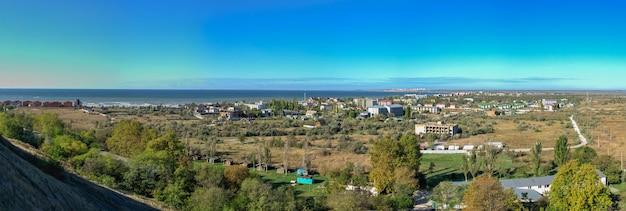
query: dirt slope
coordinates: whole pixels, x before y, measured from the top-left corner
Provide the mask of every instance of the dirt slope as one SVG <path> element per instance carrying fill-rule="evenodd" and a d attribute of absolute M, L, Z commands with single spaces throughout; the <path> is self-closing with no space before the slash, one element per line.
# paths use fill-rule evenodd
<path fill-rule="evenodd" d="M 31 163 L 36 157 L 11 144 L 12 143 L 0 136 L 0 210 L 156 210 L 156 209 L 106 188 L 99 186 L 71 173 L 63 172 L 60 180 L 45 173 Z"/>

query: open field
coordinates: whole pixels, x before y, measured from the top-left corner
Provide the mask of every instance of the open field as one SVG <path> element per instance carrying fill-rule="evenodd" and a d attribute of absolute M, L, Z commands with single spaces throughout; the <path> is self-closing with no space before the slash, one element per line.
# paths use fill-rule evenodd
<path fill-rule="evenodd" d="M 508 147 L 513 149 L 520 148 L 529 148 L 538 141 L 542 142 L 544 147 L 553 147 L 559 136 L 566 135 L 572 145 L 577 144 L 577 137 L 573 127 L 566 128 L 566 125 L 571 125 L 569 118 L 570 112 L 533 112 L 533 113 L 513 115 L 514 116 L 502 116 L 489 118 L 487 121 L 494 127 L 495 133 L 481 134 L 467 138 L 457 139 L 448 141 L 448 145 L 452 145 L 456 144 L 460 146 L 467 144 L 471 144 L 476 145 L 484 143 L 488 141 L 501 142 L 505 143 Z M 542 121 L 542 118 L 547 119 Z"/>
<path fill-rule="evenodd" d="M 292 185 L 291 181 L 295 181 L 297 179 L 297 175 L 293 172 L 286 174 L 279 174 L 274 170 L 263 171 L 259 171 L 254 168 L 249 168 L 250 173 L 253 174 L 259 175 L 261 179 L 270 182 L 274 188 L 281 186 L 290 186 Z M 312 196 L 319 196 L 324 194 L 324 189 L 321 184 L 329 180 L 327 177 L 321 176 L 318 173 L 313 175 L 314 184 L 311 185 L 297 184 L 293 187 L 295 187 L 296 194 L 307 197 Z M 206 162 L 196 161 L 194 164 L 194 168 L 198 168 L 201 166 L 209 166 L 213 168 L 227 168 L 220 163 L 212 164 Z"/>
<path fill-rule="evenodd" d="M 56 113 L 59 117 L 70 128 L 80 129 L 85 130 L 90 130 L 96 128 L 96 124 L 105 124 L 107 121 L 107 117 L 95 114 L 90 114 L 86 113 L 79 109 L 67 108 L 37 108 L 19 107 L 13 112 L 23 112 L 27 114 L 34 115 L 40 115 L 46 112 L 51 113 Z"/>
<path fill-rule="evenodd" d="M 607 154 L 612 156 L 618 160 L 624 159 L 626 148 L 626 115 L 626 96 L 607 96 L 605 97 L 595 97 L 589 108 L 585 107 L 580 108 L 576 114 L 576 118 L 579 119 L 579 125 L 584 134 L 587 130 L 588 137 L 592 137 L 590 140 L 589 146 L 595 149 L 600 154 Z"/>

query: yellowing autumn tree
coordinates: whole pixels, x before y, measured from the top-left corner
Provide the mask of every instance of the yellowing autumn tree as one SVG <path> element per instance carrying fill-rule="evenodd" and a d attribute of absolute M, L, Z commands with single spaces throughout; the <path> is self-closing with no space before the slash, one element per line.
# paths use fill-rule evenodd
<path fill-rule="evenodd" d="M 123 120 L 115 125 L 112 136 L 106 140 L 106 146 L 111 152 L 121 156 L 129 157 L 135 155 L 139 154 L 145 150 L 148 142 L 153 139 L 157 136 L 155 131 L 144 128 L 140 122 L 133 120 Z"/>
<path fill-rule="evenodd" d="M 388 137 L 383 140 L 375 142 L 370 154 L 370 159 L 373 167 L 370 173 L 370 180 L 374 182 L 375 187 L 379 190 L 380 193 L 391 193 L 394 186 L 399 183 L 408 186 L 412 189 L 417 189 L 419 168 L 421 155 L 419 149 L 419 145 L 415 136 L 409 135 L 405 135 L 400 138 L 400 140 L 394 140 Z"/>
<path fill-rule="evenodd" d="M 505 189 L 499 181 L 499 180 L 488 175 L 482 175 L 477 177 L 469 184 L 468 189 L 463 196 L 463 200 L 467 210 L 516 210 L 523 209 L 523 207 L 517 198 L 512 189 Z"/>
<path fill-rule="evenodd" d="M 589 164 L 581 164 L 576 160 L 572 160 L 559 168 L 550 188 L 550 206 L 556 210 L 605 210 L 612 205 L 609 189 L 604 185 L 600 183 L 599 177 L 593 165 Z"/>

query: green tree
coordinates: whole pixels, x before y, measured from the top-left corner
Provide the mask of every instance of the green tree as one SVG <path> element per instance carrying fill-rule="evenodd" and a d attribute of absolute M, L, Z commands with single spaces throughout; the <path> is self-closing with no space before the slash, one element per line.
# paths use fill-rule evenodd
<path fill-rule="evenodd" d="M 432 194 L 428 198 L 435 202 L 436 208 L 437 209 L 450 210 L 454 210 L 455 206 L 461 203 L 463 196 L 464 189 L 463 186 L 458 186 L 453 184 L 449 181 L 443 181 L 433 188 Z"/>
<path fill-rule="evenodd" d="M 590 164 L 581 164 L 576 160 L 572 160 L 559 168 L 550 187 L 550 206 L 556 210 L 604 210 L 610 207 L 612 204 L 609 188 L 600 183 L 599 178 L 594 166 Z"/>
<path fill-rule="evenodd" d="M 218 187 L 223 188 L 225 184 L 223 183 L 225 182 L 224 175 L 224 169 L 218 167 L 212 166 L 203 166 L 199 168 L 197 173 L 195 177 L 196 183 L 201 186 L 204 187 L 210 188 L 211 187 Z"/>
<path fill-rule="evenodd" d="M 488 173 L 492 175 L 494 172 L 497 157 L 500 151 L 497 147 L 489 144 L 485 144 L 484 146 L 483 144 L 484 156 L 484 161 L 486 173 Z"/>
<path fill-rule="evenodd" d="M 88 149 L 87 145 L 71 136 L 67 135 L 62 135 L 54 137 L 51 142 L 49 138 L 43 145 L 41 149 L 53 158 L 59 160 L 68 158 L 87 153 Z"/>
<path fill-rule="evenodd" d="M 247 178 L 241 182 L 241 188 L 237 191 L 237 195 L 233 201 L 233 203 L 235 210 L 269 210 L 269 206 L 271 201 L 271 195 L 272 190 L 270 185 L 264 183 L 258 179 L 254 178 Z"/>
<path fill-rule="evenodd" d="M 542 146 L 541 142 L 536 142 L 534 146 L 531 149 L 531 159 L 533 171 L 534 176 L 540 176 L 541 160 Z"/>
<path fill-rule="evenodd" d="M 521 208 L 521 204 L 511 189 L 505 189 L 497 179 L 492 177 L 489 175 L 482 175 L 477 177 L 469 184 L 468 188 L 463 197 L 464 202 L 467 210 L 515 210 Z"/>
<path fill-rule="evenodd" d="M 564 165 L 569 159 L 569 151 L 568 140 L 566 136 L 562 135 L 563 136 L 560 136 L 555 145 L 554 150 L 554 159 L 555 163 L 559 166 Z"/>
<path fill-rule="evenodd" d="M 369 210 L 371 206 L 369 202 L 369 195 L 367 192 L 357 191 L 348 191 L 344 190 L 337 192 L 329 194 L 328 201 L 327 200 L 328 205 L 332 210 L 345 211 L 352 211 Z"/>
<path fill-rule="evenodd" d="M 36 117 L 34 123 L 34 129 L 40 131 L 43 138 L 54 138 L 55 136 L 63 134 L 65 127 L 64 123 L 61 121 L 56 113 L 50 113 L 46 112 Z"/>
<path fill-rule="evenodd" d="M 221 188 L 217 187 L 199 187 L 195 191 L 190 197 L 189 201 L 190 209 L 196 211 L 221 211 L 229 201 L 229 193 L 225 190 Z"/>
<path fill-rule="evenodd" d="M 577 160 L 581 163 L 592 163 L 592 162 L 597 156 L 597 154 L 595 150 L 587 146 L 585 146 L 575 149 L 574 153 L 572 157 L 572 158 Z"/>
<path fill-rule="evenodd" d="M 41 143 L 40 141 L 35 139 L 32 132 L 33 130 L 33 121 L 32 117 L 24 114 L 4 113 L 0 113 L 0 135 L 2 135 L 9 138 L 13 138 L 30 144 L 36 147 L 39 147 Z"/>
<path fill-rule="evenodd" d="M 145 129 L 141 123 L 137 121 L 133 120 L 122 120 L 115 125 L 113 131 L 112 136 L 106 140 L 106 145 L 109 150 L 113 153 L 122 156 L 128 157 L 139 154 L 145 150 L 147 145 L 148 141 L 156 137 L 156 132 L 152 130 Z"/>
<path fill-rule="evenodd" d="M 592 163 L 594 165 L 600 170 L 607 176 L 607 182 L 610 184 L 616 184 L 621 183 L 624 178 L 620 178 L 622 177 L 622 170 L 620 167 L 620 162 L 616 160 L 613 156 L 607 155 L 601 155 L 594 158 L 594 159 Z"/>
<path fill-rule="evenodd" d="M 375 187 L 382 193 L 391 193 L 394 182 L 394 178 L 397 178 L 396 171 L 404 167 L 404 172 L 410 172 L 409 176 L 417 182 L 421 155 L 417 141 L 415 136 L 411 135 L 405 135 L 400 138 L 400 140 L 394 140 L 388 137 L 383 140 L 375 142 L 370 154 L 370 159 L 373 167 L 370 173 L 370 178 L 374 183 Z M 410 187 L 415 189 L 418 187 Z"/>

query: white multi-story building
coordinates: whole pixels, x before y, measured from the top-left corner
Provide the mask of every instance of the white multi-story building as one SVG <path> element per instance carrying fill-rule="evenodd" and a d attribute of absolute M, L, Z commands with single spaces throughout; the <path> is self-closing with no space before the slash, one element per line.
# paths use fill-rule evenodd
<path fill-rule="evenodd" d="M 387 108 L 383 106 L 376 105 L 374 106 L 368 107 L 368 112 L 372 115 L 370 116 L 375 116 L 381 114 L 382 114 L 386 115 L 388 112 Z"/>
<path fill-rule="evenodd" d="M 387 114 L 392 114 L 397 117 L 399 117 L 404 115 L 404 110 L 402 105 L 394 104 L 390 104 L 392 105 L 387 105 L 383 106 L 379 105 L 368 107 L 368 112 L 373 116 L 380 114 L 389 115 Z"/>

